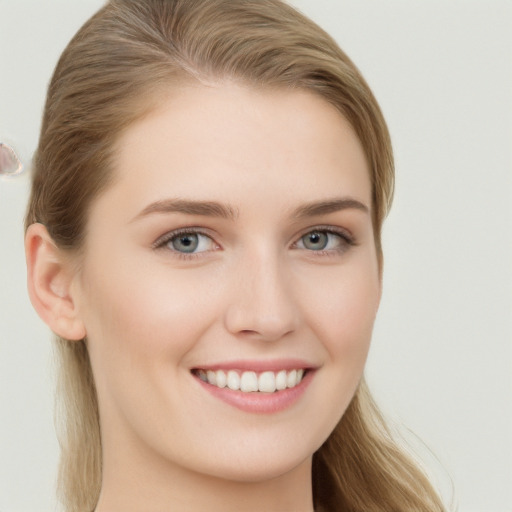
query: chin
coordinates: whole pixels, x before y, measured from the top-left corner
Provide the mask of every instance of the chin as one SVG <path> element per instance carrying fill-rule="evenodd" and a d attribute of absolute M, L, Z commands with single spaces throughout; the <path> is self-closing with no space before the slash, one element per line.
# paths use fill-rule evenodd
<path fill-rule="evenodd" d="M 277 460 L 266 453 L 259 460 L 250 462 L 246 461 L 237 463 L 236 465 L 223 466 L 219 464 L 214 467 L 210 476 L 215 478 L 232 482 L 248 484 L 257 484 L 281 478 L 296 471 L 305 471 L 309 476 L 311 464 L 312 455 L 304 459 L 282 460 Z"/>

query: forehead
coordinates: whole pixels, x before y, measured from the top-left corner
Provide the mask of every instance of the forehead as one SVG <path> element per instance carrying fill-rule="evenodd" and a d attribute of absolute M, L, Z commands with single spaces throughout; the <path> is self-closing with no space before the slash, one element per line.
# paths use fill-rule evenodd
<path fill-rule="evenodd" d="M 132 197 L 132 207 L 141 209 L 149 202 L 171 195 L 175 197 L 204 196 L 199 199 L 227 201 L 234 205 L 247 204 L 248 199 L 264 196 L 269 200 L 274 196 L 285 207 L 288 200 L 307 202 L 327 194 L 356 196 L 370 207 L 371 188 L 368 168 L 362 147 L 348 121 L 327 101 L 309 91 L 285 89 L 260 89 L 225 83 L 210 86 L 190 85 L 161 95 L 148 115 L 131 125 L 118 140 L 114 164 L 115 184 L 109 193 Z"/>

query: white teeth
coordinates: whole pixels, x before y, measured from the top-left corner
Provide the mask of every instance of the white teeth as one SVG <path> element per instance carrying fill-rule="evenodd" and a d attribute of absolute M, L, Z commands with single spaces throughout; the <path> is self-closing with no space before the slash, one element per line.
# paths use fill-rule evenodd
<path fill-rule="evenodd" d="M 289 372 L 287 376 L 287 387 L 290 388 L 296 386 L 297 382 L 297 371 L 295 370 L 293 370 Z"/>
<path fill-rule="evenodd" d="M 227 383 L 227 378 L 226 373 L 219 369 L 216 373 L 216 383 L 217 387 L 222 388 L 226 387 Z"/>
<path fill-rule="evenodd" d="M 232 390 L 248 393 L 253 392 L 258 392 L 271 393 L 295 387 L 300 383 L 304 375 L 304 369 L 293 370 L 288 371 L 282 370 L 278 372 L 266 371 L 259 374 L 253 371 L 247 371 L 241 372 L 234 370 L 230 370 L 227 372 L 220 370 L 215 371 L 211 370 L 197 370 L 197 376 L 202 380 L 214 386 L 221 388 L 227 387 Z"/>
<path fill-rule="evenodd" d="M 240 388 L 240 377 L 238 373 L 236 371 L 230 370 L 227 375 L 227 387 L 232 390 L 239 390 Z"/>
<path fill-rule="evenodd" d="M 260 374 L 258 381 L 258 388 L 260 392 L 273 393 L 276 389 L 276 377 L 274 372 L 268 371 Z"/>
<path fill-rule="evenodd" d="M 258 378 L 255 372 L 249 371 L 242 373 L 240 380 L 240 390 L 244 392 L 253 392 L 258 391 Z"/>
<path fill-rule="evenodd" d="M 281 370 L 283 371 L 278 372 L 276 376 L 275 383 L 276 381 L 276 389 L 278 390 L 282 390 L 286 389 L 287 385 L 287 375 L 285 370 Z"/>

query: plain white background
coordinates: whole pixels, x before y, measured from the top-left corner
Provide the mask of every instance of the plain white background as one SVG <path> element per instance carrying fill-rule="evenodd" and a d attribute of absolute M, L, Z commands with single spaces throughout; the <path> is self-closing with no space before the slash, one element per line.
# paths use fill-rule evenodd
<path fill-rule="evenodd" d="M 423 457 L 431 475 L 449 498 L 451 478 L 460 512 L 512 512 L 512 1 L 500 0 L 297 0 L 293 3 L 330 32 L 361 69 L 382 106 L 393 137 L 397 166 L 396 200 L 385 229 L 385 290 L 367 370 L 368 381 L 384 410 L 396 422 Z M 50 335 L 30 307 L 25 288 L 22 223 L 29 185 L 28 175 L 15 179 L 0 179 L 0 512 L 55 511 L 54 486 L 58 449 L 53 428 L 53 391 Z M 103 3 L 99 0 L 0 0 L 0 141 L 12 143 L 26 163 L 35 149 L 46 87 L 56 60 L 73 33 Z"/>

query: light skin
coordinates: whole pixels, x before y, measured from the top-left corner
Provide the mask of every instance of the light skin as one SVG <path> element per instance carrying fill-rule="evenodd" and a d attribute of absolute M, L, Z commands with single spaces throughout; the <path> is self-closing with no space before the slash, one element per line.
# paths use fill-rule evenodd
<path fill-rule="evenodd" d="M 77 260 L 61 254 L 40 224 L 31 226 L 27 234 L 29 289 L 35 308 L 55 332 L 69 339 L 87 338 L 99 400 L 104 460 L 103 488 L 96 512 L 126 511 L 312 511 L 311 469 L 312 455 L 332 432 L 353 396 L 363 371 L 380 296 L 380 277 L 371 219 L 371 188 L 368 168 L 360 142 L 345 119 L 329 103 L 307 91 L 259 90 L 234 84 L 187 86 L 166 96 L 152 113 L 127 129 L 119 140 L 114 183 L 92 204 L 84 250 Z M 296 398 L 272 411 L 245 410 L 223 400 L 197 377 L 200 368 L 266 366 L 303 366 L 308 376 Z"/>

